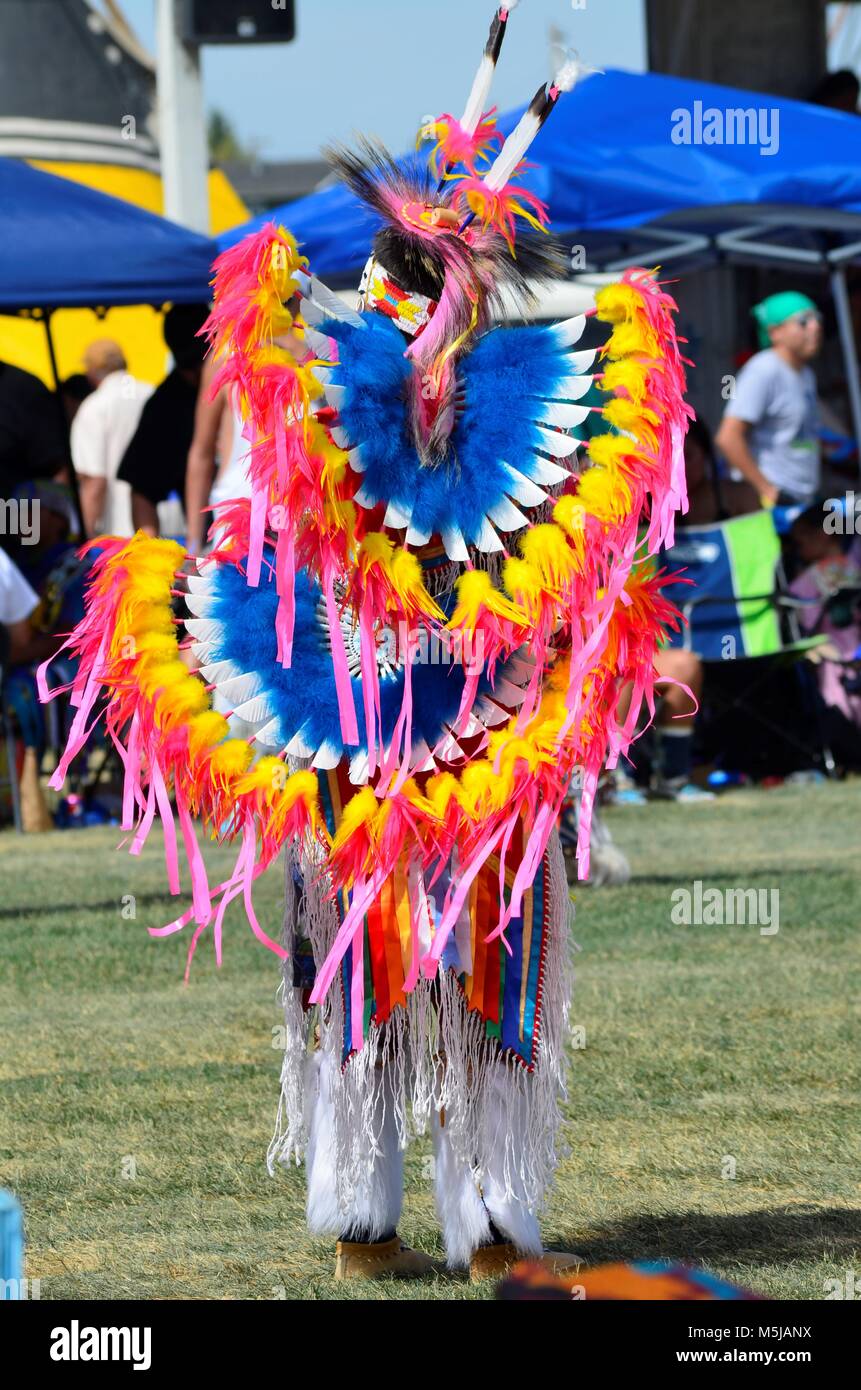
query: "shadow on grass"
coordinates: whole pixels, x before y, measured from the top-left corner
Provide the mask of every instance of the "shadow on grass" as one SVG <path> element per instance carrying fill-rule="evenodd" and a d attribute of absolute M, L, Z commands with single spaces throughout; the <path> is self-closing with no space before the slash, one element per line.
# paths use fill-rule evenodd
<path fill-rule="evenodd" d="M 83 902 L 79 900 L 72 903 L 59 903 L 51 902 L 35 905 L 32 901 L 28 904 L 0 907 L 0 920 L 20 918 L 26 916 L 37 915 L 41 918 L 51 918 L 55 916 L 74 913 L 107 911 L 116 912 L 123 896 L 119 893 L 112 898 L 95 902 Z M 137 907 L 161 903 L 170 909 L 183 899 L 183 893 L 174 898 L 164 891 L 159 892 L 137 893 L 133 894 Z"/>
<path fill-rule="evenodd" d="M 670 874 L 641 873 L 634 871 L 629 884 L 621 887 L 642 888 L 652 886 L 681 887 L 699 877 L 707 887 L 725 883 L 731 886 L 738 886 L 741 878 L 749 886 L 761 886 L 758 881 L 770 877 L 779 883 L 791 878 L 810 879 L 810 870 L 806 868 L 792 868 L 769 866 L 758 866 L 741 870 L 710 863 L 701 870 Z M 579 884 L 572 886 L 583 887 Z"/>
<path fill-rule="evenodd" d="M 817 1261 L 825 1255 L 830 1259 L 857 1259 L 861 1248 L 861 1213 L 858 1209 L 824 1208 L 796 1211 L 766 1209 L 731 1215 L 708 1215 L 696 1212 L 655 1215 L 644 1213 L 610 1225 L 589 1237 L 548 1231 L 547 1248 L 575 1250 L 588 1266 L 624 1259 L 662 1259 L 710 1264 L 732 1259 L 742 1262 L 776 1264 L 800 1260 Z"/>

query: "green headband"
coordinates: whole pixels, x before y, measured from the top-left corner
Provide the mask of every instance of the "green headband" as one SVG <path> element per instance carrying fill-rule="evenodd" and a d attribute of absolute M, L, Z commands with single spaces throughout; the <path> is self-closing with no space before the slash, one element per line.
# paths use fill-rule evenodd
<path fill-rule="evenodd" d="M 762 347 L 768 347 L 770 342 L 769 330 L 778 326 L 794 315 L 803 312 L 819 312 L 815 303 L 807 296 L 797 291 L 784 291 L 769 296 L 754 307 L 751 311 L 757 322 L 759 339 Z"/>

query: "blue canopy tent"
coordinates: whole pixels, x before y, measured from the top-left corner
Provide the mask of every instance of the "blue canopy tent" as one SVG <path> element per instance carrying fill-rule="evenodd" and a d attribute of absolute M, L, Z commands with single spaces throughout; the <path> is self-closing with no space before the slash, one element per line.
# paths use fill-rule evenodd
<path fill-rule="evenodd" d="M 7 313 L 36 308 L 99 307 L 205 301 L 209 296 L 210 266 L 217 249 L 209 239 L 120 200 L 13 160 L 0 159 L 0 312 Z"/>
<path fill-rule="evenodd" d="M 547 202 L 555 235 L 577 234 L 593 267 L 615 271 L 636 263 L 703 265 L 715 260 L 786 264 L 828 272 L 837 315 L 856 437 L 861 440 L 861 394 L 844 267 L 861 256 L 861 120 L 855 116 L 773 96 L 655 74 L 634 74 L 612 70 L 588 77 L 564 98 L 531 147 L 524 183 Z M 222 235 L 218 245 L 225 247 L 269 220 L 283 221 L 297 237 L 315 272 L 335 283 L 353 282 L 366 256 L 376 222 L 346 189 L 333 185 Z M 500 128 L 507 134 L 522 114 L 522 108 L 500 118 Z"/>
<path fill-rule="evenodd" d="M 7 158 L 0 160 L 0 311 L 9 314 L 37 310 L 43 319 L 55 388 L 59 390 L 59 376 L 51 329 L 51 315 L 56 309 L 80 307 L 103 308 L 127 305 L 204 302 L 208 299 L 211 264 L 218 250 L 212 241 L 123 201 Z"/>

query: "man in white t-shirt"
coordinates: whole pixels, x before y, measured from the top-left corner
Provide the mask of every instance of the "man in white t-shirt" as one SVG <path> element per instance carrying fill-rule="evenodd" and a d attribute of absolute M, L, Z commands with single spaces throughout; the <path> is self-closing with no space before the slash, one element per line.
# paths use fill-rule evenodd
<path fill-rule="evenodd" d="M 785 291 L 768 297 L 753 309 L 763 349 L 746 362 L 739 374 L 733 398 L 729 401 L 714 442 L 734 471 L 753 485 L 763 506 L 800 504 L 808 505 L 816 499 L 820 481 L 819 411 L 815 377 L 809 363 L 819 352 L 822 342 L 821 316 L 814 302 L 797 291 Z"/>
<path fill-rule="evenodd" d="M 133 535 L 130 486 L 116 477 L 123 456 L 137 428 L 143 407 L 153 388 L 129 375 L 122 348 L 109 338 L 92 342 L 84 353 L 85 373 L 95 389 L 81 404 L 72 423 L 71 436 L 72 457 L 78 478 L 84 525 L 87 535 L 107 534 L 125 536 Z"/>

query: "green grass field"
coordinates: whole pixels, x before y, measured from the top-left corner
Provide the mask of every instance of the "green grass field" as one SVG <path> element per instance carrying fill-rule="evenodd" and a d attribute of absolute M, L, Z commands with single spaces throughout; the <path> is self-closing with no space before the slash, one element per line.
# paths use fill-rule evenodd
<path fill-rule="evenodd" d="M 635 877 L 625 888 L 578 891 L 578 983 L 572 1021 L 585 1028 L 586 1047 L 573 1053 L 566 1156 L 543 1223 L 547 1245 L 576 1249 L 590 1264 L 622 1257 L 686 1257 L 777 1298 L 824 1298 L 827 1280 L 861 1272 L 861 1095 L 857 1020 L 861 990 L 859 935 L 859 783 L 732 793 L 715 805 L 656 805 L 610 813 L 614 834 L 631 859 Z M 39 1278 L 44 1299 L 486 1298 L 493 1290 L 450 1276 L 415 1284 L 333 1284 L 331 1248 L 304 1233 L 302 1170 L 266 1175 L 265 1156 L 278 1094 L 277 960 L 255 943 L 238 909 L 229 919 L 224 968 L 218 973 L 205 940 L 183 988 L 184 939 L 152 940 L 144 929 L 174 917 L 155 835 L 139 861 L 115 850 L 116 830 L 94 830 L 21 838 L 0 834 L 0 1183 L 18 1193 L 26 1210 L 29 1278 Z M 669 894 L 697 878 L 707 886 L 780 888 L 780 930 L 771 937 L 750 926 L 673 926 Z M 442 1254 L 422 1144 L 409 1151 L 403 1237 L 434 1254 Z M 276 869 L 259 885 L 254 898 L 262 924 L 278 929 L 280 875 Z M 233 855 L 209 845 L 206 859 L 216 869 Z M 122 917 L 123 897 L 135 894 L 136 921 Z"/>

